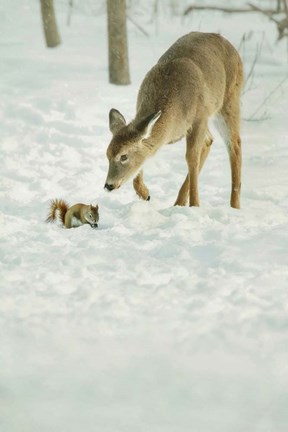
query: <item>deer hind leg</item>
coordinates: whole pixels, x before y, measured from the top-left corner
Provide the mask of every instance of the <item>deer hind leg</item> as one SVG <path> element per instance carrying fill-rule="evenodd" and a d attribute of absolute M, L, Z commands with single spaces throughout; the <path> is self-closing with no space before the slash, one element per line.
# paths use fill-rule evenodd
<path fill-rule="evenodd" d="M 230 204 L 232 208 L 240 209 L 241 176 L 242 155 L 241 146 L 241 141 L 239 129 L 240 121 L 240 117 L 239 102 L 237 101 L 234 105 L 230 102 L 224 106 L 218 115 L 217 118 L 216 126 L 220 133 L 226 145 L 229 154 L 231 173 L 231 193 Z"/>
<path fill-rule="evenodd" d="M 136 193 L 141 199 L 148 201 L 150 200 L 149 190 L 148 189 L 144 183 L 143 176 L 143 170 L 141 170 L 137 176 L 133 179 L 133 186 Z"/>
<path fill-rule="evenodd" d="M 188 133 L 186 141 L 186 159 L 188 167 L 189 179 L 189 206 L 199 206 L 198 182 L 198 178 L 200 170 L 200 163 L 202 150 L 204 145 L 207 128 L 207 118 L 204 113 L 203 113 L 199 120 L 193 124 L 190 132 Z"/>
<path fill-rule="evenodd" d="M 207 158 L 211 148 L 211 146 L 213 142 L 213 137 L 209 130 L 210 129 L 207 129 L 204 145 L 201 152 L 200 159 L 200 163 L 199 170 L 200 172 Z"/>
<path fill-rule="evenodd" d="M 189 175 L 188 173 L 178 193 L 177 199 L 176 200 L 174 204 L 174 206 L 184 206 L 187 204 L 189 189 Z"/>
<path fill-rule="evenodd" d="M 189 192 L 189 175 L 188 173 L 179 191 L 178 196 L 175 202 L 174 206 L 178 205 L 179 206 L 184 206 L 187 204 Z M 201 151 L 200 158 L 199 168 L 199 172 L 200 172 L 206 160 L 211 148 L 212 142 L 213 144 L 213 138 L 208 128 L 207 130 L 204 145 Z"/>

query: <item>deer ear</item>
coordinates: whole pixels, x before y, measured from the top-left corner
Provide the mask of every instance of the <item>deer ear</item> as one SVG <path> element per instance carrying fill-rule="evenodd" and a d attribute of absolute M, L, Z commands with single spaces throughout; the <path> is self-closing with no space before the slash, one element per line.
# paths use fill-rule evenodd
<path fill-rule="evenodd" d="M 148 139 L 151 135 L 153 128 L 155 124 L 158 120 L 160 117 L 162 113 L 162 111 L 158 111 L 157 113 L 154 113 L 148 116 L 141 121 L 137 127 L 138 130 L 140 131 L 142 135 L 142 139 Z"/>
<path fill-rule="evenodd" d="M 112 108 L 109 113 L 109 128 L 113 135 L 119 131 L 120 129 L 126 125 L 126 121 L 123 115 L 117 110 L 113 108 Z"/>

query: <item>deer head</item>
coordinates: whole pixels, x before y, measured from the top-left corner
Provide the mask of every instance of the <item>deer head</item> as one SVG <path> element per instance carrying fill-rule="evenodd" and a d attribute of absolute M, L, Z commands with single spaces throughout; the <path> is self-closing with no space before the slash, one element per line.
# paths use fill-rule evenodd
<path fill-rule="evenodd" d="M 107 150 L 107 156 L 109 163 L 109 168 L 107 178 L 105 184 L 105 189 L 111 191 L 118 188 L 132 176 L 140 170 L 144 162 L 153 152 L 153 143 L 151 140 L 153 128 L 161 115 L 161 111 L 149 115 L 139 121 L 134 121 L 127 125 L 124 117 L 117 109 L 111 109 L 109 115 L 109 126 L 113 136 Z"/>

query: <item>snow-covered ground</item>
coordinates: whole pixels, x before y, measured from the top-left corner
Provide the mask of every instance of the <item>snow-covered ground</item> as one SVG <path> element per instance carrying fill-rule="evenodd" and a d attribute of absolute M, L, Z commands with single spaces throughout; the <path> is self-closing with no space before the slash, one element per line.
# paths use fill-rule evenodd
<path fill-rule="evenodd" d="M 1 216 L 0 363 L 0 432 L 287 432 L 288 428 L 288 173 L 288 79 L 272 93 L 288 73 L 286 41 L 275 45 L 276 26 L 261 15 L 226 15 L 215 12 L 198 12 L 184 19 L 172 16 L 162 8 L 156 23 L 142 13 L 133 17 L 151 34 L 148 39 L 130 21 L 129 26 L 129 48 L 132 85 L 119 87 L 108 84 L 106 18 L 103 7 L 96 8 L 97 16 L 80 7 L 73 12 L 71 27 L 66 26 L 67 2 L 56 2 L 58 22 L 63 44 L 50 51 L 44 47 L 38 2 L 30 0 L 2 0 L 0 6 L 0 70 Z M 137 91 L 146 72 L 175 39 L 192 30 L 219 31 L 240 49 L 248 76 L 258 50 L 260 54 L 242 99 L 243 178 L 242 185 L 242 208 L 239 212 L 229 207 L 230 179 L 228 159 L 223 143 L 215 131 L 215 142 L 200 179 L 201 208 L 171 207 L 186 173 L 184 141 L 164 148 L 146 166 L 145 177 L 151 193 L 151 202 L 138 201 L 130 182 L 111 195 L 103 190 L 108 165 L 105 152 L 109 142 L 108 113 L 111 106 L 120 109 L 129 120 L 134 116 Z M 72 204 L 78 202 L 99 203 L 100 223 L 98 231 L 86 226 L 69 230 L 44 223 L 51 198 L 63 198 Z"/>

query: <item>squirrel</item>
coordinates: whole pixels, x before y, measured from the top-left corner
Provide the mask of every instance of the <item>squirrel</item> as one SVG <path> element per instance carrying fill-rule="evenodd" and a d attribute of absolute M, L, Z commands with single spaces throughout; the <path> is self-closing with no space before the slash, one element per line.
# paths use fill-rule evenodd
<path fill-rule="evenodd" d="M 59 218 L 63 225 L 67 228 L 71 228 L 78 227 L 84 224 L 89 224 L 93 228 L 97 228 L 99 219 L 98 205 L 95 206 L 78 203 L 70 207 L 67 202 L 61 199 L 56 199 L 51 201 L 50 206 L 50 211 L 48 216 L 45 222 L 53 222 L 57 219 L 56 211 L 59 210 Z"/>

